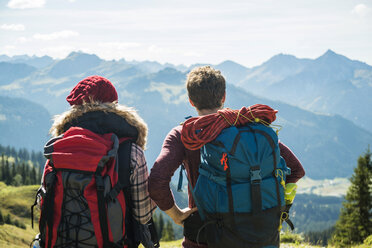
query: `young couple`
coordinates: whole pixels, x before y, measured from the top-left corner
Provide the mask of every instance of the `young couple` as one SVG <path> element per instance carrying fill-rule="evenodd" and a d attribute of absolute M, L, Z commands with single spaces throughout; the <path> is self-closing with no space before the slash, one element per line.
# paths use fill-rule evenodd
<path fill-rule="evenodd" d="M 175 202 L 170 186 L 171 179 L 176 169 L 183 165 L 186 170 L 191 187 L 195 187 L 199 174 L 199 166 L 201 162 L 200 151 L 187 149 L 183 143 L 181 137 L 182 125 L 177 126 L 171 130 L 165 139 L 162 149 L 151 170 L 150 177 L 143 151 L 145 147 L 147 135 L 147 127 L 143 120 L 132 109 L 121 106 L 117 103 L 118 97 L 115 88 L 107 79 L 97 76 L 91 76 L 78 83 L 66 99 L 72 107 L 69 111 L 57 117 L 52 128 L 52 135 L 59 136 L 71 127 L 76 126 L 93 130 L 98 133 L 114 133 L 119 137 L 135 137 L 135 141 L 131 146 L 130 161 L 131 173 L 130 178 L 132 206 L 131 214 L 139 222 L 145 224 L 150 220 L 156 205 L 173 219 L 176 224 L 182 225 L 189 216 L 198 210 L 189 187 L 189 207 L 185 209 L 180 209 Z M 223 108 L 226 96 L 225 80 L 219 71 L 209 66 L 196 67 L 188 74 L 186 84 L 190 104 L 195 108 L 199 116 L 203 116 L 216 113 Z M 279 141 L 280 154 L 284 159 L 287 165 L 291 170 L 291 174 L 286 179 L 285 183 L 295 183 L 305 174 L 300 162 L 288 147 Z M 185 237 L 182 247 L 207 247 L 207 244 L 197 244 L 195 238 Z"/>

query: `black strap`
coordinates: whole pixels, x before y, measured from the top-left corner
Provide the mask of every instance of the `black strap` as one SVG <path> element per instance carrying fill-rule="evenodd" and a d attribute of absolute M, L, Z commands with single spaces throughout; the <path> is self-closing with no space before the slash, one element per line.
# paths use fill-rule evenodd
<path fill-rule="evenodd" d="M 104 168 L 107 162 L 112 158 L 116 158 L 118 153 L 119 144 L 119 140 L 117 136 L 114 134 L 112 134 L 111 139 L 113 143 L 113 145 L 112 149 L 108 151 L 108 153 L 104 156 L 102 157 L 97 166 L 96 172 L 94 172 L 98 175 L 100 175 Z"/>
<path fill-rule="evenodd" d="M 233 198 L 231 183 L 231 172 L 229 164 L 229 160 L 227 158 L 226 164 L 227 162 L 226 179 L 226 185 L 228 196 L 229 208 L 229 212 L 232 217 L 234 216 Z M 233 217 L 232 219 L 234 219 Z"/>
<path fill-rule="evenodd" d="M 131 159 L 131 154 L 132 140 L 126 140 L 120 144 L 118 154 L 117 160 L 118 166 L 118 181 L 122 186 L 123 188 L 130 187 L 130 176 L 132 173 L 130 165 Z"/>
<path fill-rule="evenodd" d="M 293 222 L 289 219 L 284 220 L 286 221 L 286 222 L 290 227 L 292 231 L 294 230 L 294 226 Z"/>
<path fill-rule="evenodd" d="M 52 241 L 53 235 L 53 229 L 54 209 L 54 201 L 55 191 L 54 187 L 56 180 L 56 172 L 54 171 L 50 172 L 52 173 L 51 185 L 49 187 L 47 184 L 47 193 L 46 198 L 48 203 L 47 206 L 46 205 L 44 209 L 46 212 L 46 219 L 48 227 L 48 248 L 51 248 Z"/>
<path fill-rule="evenodd" d="M 256 214 L 262 211 L 262 202 L 261 187 L 261 183 L 260 166 L 258 165 L 254 166 L 252 166 L 250 170 L 251 174 L 251 191 L 252 207 L 252 211 L 255 215 Z"/>
<path fill-rule="evenodd" d="M 34 228 L 34 210 L 33 212 L 34 207 L 38 204 L 38 200 L 41 192 L 42 192 L 42 187 L 44 186 L 40 186 L 36 194 L 34 203 L 31 207 L 31 220 L 32 228 Z"/>
<path fill-rule="evenodd" d="M 272 149 L 273 164 L 274 170 L 273 168 L 273 173 L 272 173 L 275 178 L 276 176 L 275 177 L 275 173 L 277 168 L 277 160 L 275 152 L 275 145 L 274 141 L 271 136 L 267 133 L 261 130 L 256 130 L 258 129 L 254 130 L 254 131 L 262 135 L 266 138 L 269 143 L 269 144 Z M 279 183 L 276 177 L 275 180 L 276 184 L 277 202 L 279 207 L 281 207 L 281 203 L 279 187 Z"/>
<path fill-rule="evenodd" d="M 161 247 L 160 246 L 159 239 L 155 225 L 152 218 L 151 218 L 148 224 L 147 224 L 151 235 L 151 239 L 153 243 L 155 248 Z"/>
<path fill-rule="evenodd" d="M 261 184 L 262 178 L 260 172 L 261 174 L 260 164 L 256 164 L 258 165 L 253 166 L 250 168 L 251 184 L 251 193 L 252 211 L 255 215 L 256 214 L 262 211 L 262 203 Z M 256 130 L 252 129 L 249 125 L 247 126 L 249 130 L 250 131 L 246 130 L 240 131 L 239 133 L 249 131 L 247 132 L 252 132 L 256 145 L 256 161 L 258 161 L 258 150 L 259 150 L 258 146 L 258 142 L 256 134 Z"/>
<path fill-rule="evenodd" d="M 116 184 L 105 197 L 105 202 L 107 202 L 114 201 L 123 188 L 123 185 L 118 181 Z"/>
<path fill-rule="evenodd" d="M 54 208 L 54 195 L 55 191 L 54 187 L 56 180 L 56 171 L 53 169 L 48 175 L 48 182 L 45 182 L 46 192 L 42 195 L 43 197 L 43 202 L 39 224 L 39 229 L 41 234 L 42 235 L 40 236 L 45 238 L 46 232 L 46 228 L 48 228 L 48 246 L 46 247 L 51 247 L 51 244 L 53 232 L 53 228 Z M 32 214 L 32 221 L 33 219 L 33 212 Z M 39 190 L 41 189 L 43 188 L 39 188 Z M 43 191 L 40 192 L 43 193 Z M 32 209 L 33 211 L 33 206 Z"/>
<path fill-rule="evenodd" d="M 103 241 L 103 247 L 109 247 L 108 227 L 107 218 L 106 203 L 104 197 L 104 183 L 103 178 L 100 174 L 96 174 L 95 176 L 97 192 L 98 208 L 100 224 Z"/>
<path fill-rule="evenodd" d="M 290 227 L 292 231 L 294 230 L 294 226 L 293 222 L 289 219 L 289 211 L 292 206 L 292 204 L 287 204 L 285 207 L 284 213 L 285 212 L 287 214 L 288 218 L 285 219 L 286 222 Z"/>

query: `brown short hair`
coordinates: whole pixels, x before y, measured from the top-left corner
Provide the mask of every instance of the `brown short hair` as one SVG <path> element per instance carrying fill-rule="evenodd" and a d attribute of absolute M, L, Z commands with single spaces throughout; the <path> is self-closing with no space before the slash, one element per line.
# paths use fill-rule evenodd
<path fill-rule="evenodd" d="M 200 110 L 207 109 L 212 109 L 221 107 L 221 101 L 225 94 L 226 85 L 225 80 L 220 71 L 215 69 L 210 66 L 195 67 L 187 76 L 186 84 L 189 97 L 194 104 L 196 108 Z"/>

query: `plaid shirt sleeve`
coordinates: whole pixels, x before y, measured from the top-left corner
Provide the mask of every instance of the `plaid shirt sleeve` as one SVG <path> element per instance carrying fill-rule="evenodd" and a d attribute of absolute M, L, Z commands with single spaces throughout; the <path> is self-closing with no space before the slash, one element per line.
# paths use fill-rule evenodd
<path fill-rule="evenodd" d="M 133 212 L 134 218 L 142 224 L 146 224 L 150 220 L 152 216 L 152 212 L 156 209 L 156 205 L 153 201 L 149 196 L 148 187 L 148 170 L 146 161 L 143 150 L 137 145 L 133 143 L 131 151 L 131 168 L 133 172 L 130 177 L 131 188 L 131 192 L 133 204 Z"/>

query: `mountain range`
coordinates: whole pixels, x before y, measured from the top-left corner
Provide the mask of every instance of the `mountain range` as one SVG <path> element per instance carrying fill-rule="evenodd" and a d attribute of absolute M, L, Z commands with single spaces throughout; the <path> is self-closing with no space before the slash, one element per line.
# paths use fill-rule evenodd
<path fill-rule="evenodd" d="M 257 103 L 267 104 L 279 110 L 276 123 L 283 127 L 279 134 L 279 138 L 292 149 L 304 165 L 307 175 L 314 179 L 349 177 L 359 155 L 372 143 L 372 136 L 366 120 L 372 116 L 367 107 L 371 105 L 371 97 L 365 97 L 372 87 L 368 75 L 372 75 L 369 65 L 348 59 L 331 51 L 328 51 L 318 59 L 301 59 L 288 55 L 277 55 L 258 67 L 247 68 L 232 61 L 227 61 L 214 66 L 222 71 L 227 80 L 227 97 L 226 106 L 235 109 Z M 88 75 L 101 75 L 111 80 L 117 89 L 119 96 L 119 103 L 135 107 L 149 125 L 149 141 L 146 153 L 150 168 L 159 152 L 164 138 L 169 130 L 183 121 L 185 116 L 196 115 L 195 111 L 188 104 L 184 83 L 189 67 L 179 65 L 161 64 L 157 62 L 145 61 L 104 60 L 93 54 L 74 52 L 64 59 L 51 61 L 47 64 L 36 67 L 33 61 L 38 58 L 24 59 L 22 63 L 15 63 L 12 58 L 0 63 L 0 71 L 6 67 L 13 68 L 3 78 L 0 85 L 0 95 L 21 98 L 37 103 L 41 111 L 45 107 L 52 116 L 69 109 L 65 98 L 74 85 Z M 349 98 L 344 95 L 339 95 L 340 101 L 345 100 L 343 112 L 337 112 L 338 107 L 327 102 L 335 102 L 337 92 L 344 92 L 352 92 Z M 316 95 L 322 107 L 314 108 L 305 102 Z M 46 137 L 46 127 L 45 133 L 35 138 L 34 149 L 39 147 L 41 137 Z M 20 68 L 21 65 L 34 68 L 28 72 Z M 27 134 L 20 128 L 16 132 Z M 336 93 L 330 95 L 332 87 Z M 354 95 L 359 95 L 359 99 L 353 99 Z M 347 77 L 351 80 L 341 81 Z M 45 121 L 48 126 L 50 121 Z M 358 119 L 353 115 L 359 115 Z M 276 97 L 271 95 L 281 95 Z M 22 105 L 18 107 L 22 110 Z"/>
<path fill-rule="evenodd" d="M 49 112 L 43 106 L 25 99 L 19 98 L 12 98 L 4 96 L 0 96 L 0 145 L 21 148 L 27 148 L 28 150 L 41 151 L 48 137 L 48 130 L 51 124 Z"/>
<path fill-rule="evenodd" d="M 291 55 L 280 54 L 273 57 L 261 65 L 249 69 L 246 73 L 242 73 L 240 78 L 230 82 L 247 90 L 252 93 L 270 98 L 270 99 L 283 101 L 317 113 L 337 114 L 352 121 L 357 125 L 364 128 L 370 132 L 372 131 L 372 115 L 369 110 L 372 106 L 372 66 L 356 60 L 351 60 L 346 57 L 329 50 L 325 54 L 315 59 L 299 59 Z"/>

